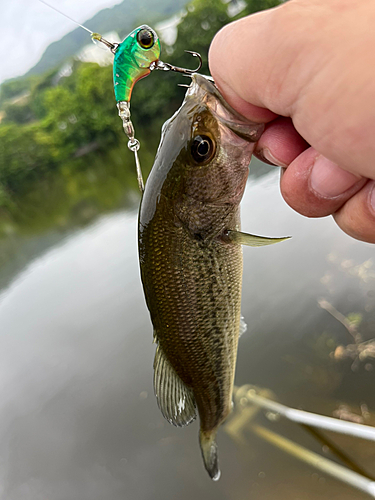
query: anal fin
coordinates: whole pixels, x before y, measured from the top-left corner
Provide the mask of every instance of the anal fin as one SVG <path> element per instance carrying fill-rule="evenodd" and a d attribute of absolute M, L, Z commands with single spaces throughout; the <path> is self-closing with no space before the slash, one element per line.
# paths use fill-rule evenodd
<path fill-rule="evenodd" d="M 154 365 L 154 390 L 157 400 L 158 405 L 164 417 L 172 424 L 179 427 L 187 425 L 196 418 L 196 409 L 194 397 L 192 391 L 184 383 L 177 374 L 167 359 L 160 345 L 158 345 L 155 356 Z"/>

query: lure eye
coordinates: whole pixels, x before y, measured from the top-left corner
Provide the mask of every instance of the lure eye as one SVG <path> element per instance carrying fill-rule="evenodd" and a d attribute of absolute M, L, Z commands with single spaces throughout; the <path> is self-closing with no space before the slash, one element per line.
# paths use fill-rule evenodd
<path fill-rule="evenodd" d="M 215 147 L 213 142 L 209 136 L 203 135 L 197 135 L 193 140 L 191 147 L 191 153 L 193 158 L 196 162 L 200 164 L 208 162 L 214 155 L 215 151 Z"/>
<path fill-rule="evenodd" d="M 138 32 L 137 36 L 137 40 L 141 47 L 145 49 L 148 49 L 152 47 L 154 43 L 154 34 L 148 29 L 142 29 Z"/>

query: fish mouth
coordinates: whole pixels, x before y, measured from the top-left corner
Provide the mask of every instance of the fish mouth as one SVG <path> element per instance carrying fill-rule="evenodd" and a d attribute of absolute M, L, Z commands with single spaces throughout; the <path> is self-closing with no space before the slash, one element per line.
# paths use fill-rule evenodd
<path fill-rule="evenodd" d="M 250 142 L 257 142 L 264 130 L 265 125 L 262 123 L 256 123 L 249 120 L 243 116 L 226 102 L 216 86 L 212 77 L 195 73 L 191 75 L 192 82 L 186 93 L 186 99 L 192 98 L 205 103 L 217 120 L 230 129 L 236 134 L 242 138 Z"/>

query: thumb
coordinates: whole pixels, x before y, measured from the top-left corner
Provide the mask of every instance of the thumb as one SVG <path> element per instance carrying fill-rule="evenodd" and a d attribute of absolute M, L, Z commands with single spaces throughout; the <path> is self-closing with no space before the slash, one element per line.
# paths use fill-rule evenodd
<path fill-rule="evenodd" d="M 209 53 L 209 61 L 210 71 L 216 83 L 229 103 L 244 115 L 254 120 L 267 122 L 274 119 L 276 115 L 291 116 L 293 103 L 295 102 L 301 84 L 298 72 L 291 71 L 295 60 L 300 57 L 307 40 L 298 40 L 298 32 L 293 28 L 293 43 L 289 43 L 290 35 L 286 27 L 294 23 L 290 17 L 294 17 L 292 8 L 285 12 L 286 4 L 277 8 L 265 11 L 246 17 L 227 25 L 217 33 L 212 42 Z M 286 84 L 286 79 L 291 79 L 291 85 Z M 296 22 L 297 26 L 301 23 Z"/>

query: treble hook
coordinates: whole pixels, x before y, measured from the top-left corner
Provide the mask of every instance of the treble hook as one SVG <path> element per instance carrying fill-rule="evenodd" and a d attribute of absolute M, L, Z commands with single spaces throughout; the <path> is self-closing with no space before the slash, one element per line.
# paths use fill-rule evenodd
<path fill-rule="evenodd" d="M 197 57 L 199 60 L 199 64 L 197 68 L 192 70 L 175 66 L 169 63 L 165 63 L 159 60 L 153 63 L 150 67 L 151 70 L 157 69 L 159 70 L 179 72 L 187 76 L 191 76 L 193 74 L 198 72 L 201 68 L 203 63 L 201 55 L 197 52 L 185 50 L 185 52 L 191 54 L 193 57 Z"/>

